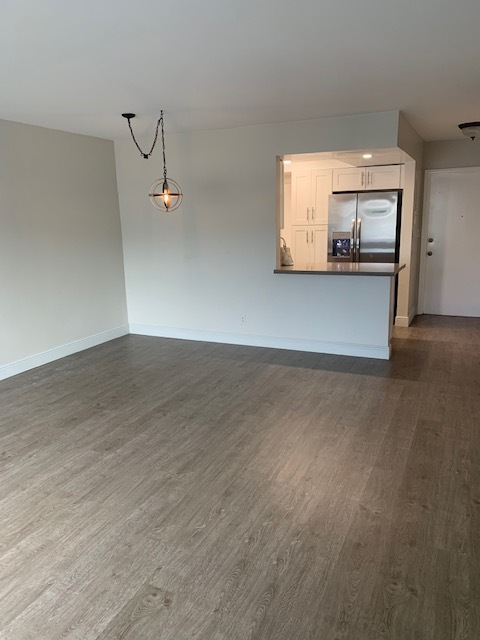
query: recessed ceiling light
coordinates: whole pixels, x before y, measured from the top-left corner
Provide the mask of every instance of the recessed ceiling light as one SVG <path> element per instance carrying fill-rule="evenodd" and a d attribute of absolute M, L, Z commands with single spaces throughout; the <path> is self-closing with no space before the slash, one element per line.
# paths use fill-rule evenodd
<path fill-rule="evenodd" d="M 290 160 L 283 160 L 283 163 L 286 164 L 291 164 L 292 161 Z"/>
<path fill-rule="evenodd" d="M 371 159 L 373 157 L 372 154 L 368 153 L 365 154 L 364 153 L 362 157 L 365 159 Z"/>

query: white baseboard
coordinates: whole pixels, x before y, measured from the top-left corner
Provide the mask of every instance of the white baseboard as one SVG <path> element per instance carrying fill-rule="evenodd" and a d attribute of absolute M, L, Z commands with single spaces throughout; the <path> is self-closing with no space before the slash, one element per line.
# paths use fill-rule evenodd
<path fill-rule="evenodd" d="M 390 356 L 390 348 L 386 346 L 369 345 L 311 340 L 306 340 L 295 338 L 274 337 L 250 334 L 241 334 L 176 328 L 153 325 L 136 324 L 129 324 L 131 334 L 178 339 L 250 346 L 254 346 L 329 354 L 354 356 L 388 360 Z"/>
<path fill-rule="evenodd" d="M 129 334 L 129 325 L 125 325 L 77 340 L 27 357 L 17 361 L 0 366 L 0 380 L 2 380 L 53 361 L 114 339 Z"/>
<path fill-rule="evenodd" d="M 398 316 L 398 314 L 395 318 L 395 326 L 402 327 L 408 327 L 410 323 L 409 321 L 409 317 L 405 316 Z"/>
<path fill-rule="evenodd" d="M 410 325 L 417 314 L 417 310 L 416 308 L 410 312 L 408 317 L 406 316 L 396 316 L 395 319 L 395 326 L 404 327 L 406 327 L 411 326 Z"/>

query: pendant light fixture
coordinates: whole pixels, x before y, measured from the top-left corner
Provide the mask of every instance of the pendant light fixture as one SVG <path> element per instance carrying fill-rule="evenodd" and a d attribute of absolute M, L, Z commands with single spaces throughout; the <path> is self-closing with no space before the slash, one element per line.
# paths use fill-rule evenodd
<path fill-rule="evenodd" d="M 163 154 L 163 178 L 156 180 L 151 186 L 149 196 L 152 203 L 159 210 L 167 213 L 172 212 L 180 207 L 183 199 L 183 195 L 180 187 L 177 182 L 172 179 L 167 177 L 166 156 L 165 151 L 164 128 L 163 110 L 161 110 L 159 119 L 156 126 L 155 136 L 149 152 L 145 153 L 140 147 L 134 135 L 130 120 L 136 116 L 132 113 L 125 113 L 121 115 L 127 119 L 131 135 L 134 142 L 140 153 L 144 159 L 148 159 L 152 154 L 157 141 L 159 128 L 161 127 L 162 146 Z"/>

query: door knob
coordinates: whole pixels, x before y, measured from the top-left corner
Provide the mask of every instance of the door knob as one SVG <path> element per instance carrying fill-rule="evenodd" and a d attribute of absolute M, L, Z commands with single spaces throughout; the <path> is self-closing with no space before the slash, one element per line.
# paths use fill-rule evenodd
<path fill-rule="evenodd" d="M 427 254 L 428 256 L 432 256 L 433 254 L 433 252 L 432 251 L 428 251 Z"/>
<path fill-rule="evenodd" d="M 431 237 L 429 237 L 428 240 L 429 243 L 432 243 L 433 242 L 433 238 Z"/>

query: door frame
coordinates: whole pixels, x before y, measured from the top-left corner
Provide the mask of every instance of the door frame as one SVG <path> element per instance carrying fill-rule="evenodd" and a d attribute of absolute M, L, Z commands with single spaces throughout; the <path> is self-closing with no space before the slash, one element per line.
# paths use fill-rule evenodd
<path fill-rule="evenodd" d="M 476 172 L 480 174 L 480 167 L 454 167 L 439 169 L 429 169 L 425 171 L 423 207 L 420 255 L 419 289 L 418 296 L 418 314 L 423 314 L 425 306 L 426 265 L 428 240 L 428 231 L 430 212 L 431 175 L 435 174 L 452 172 L 459 173 Z"/>

